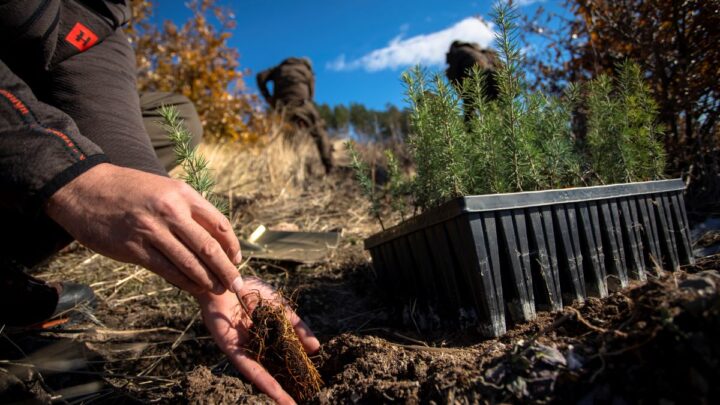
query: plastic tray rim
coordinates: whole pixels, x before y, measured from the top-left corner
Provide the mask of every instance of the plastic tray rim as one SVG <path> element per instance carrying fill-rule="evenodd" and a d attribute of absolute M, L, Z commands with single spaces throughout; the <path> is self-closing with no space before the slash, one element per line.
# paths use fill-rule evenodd
<path fill-rule="evenodd" d="M 462 196 L 406 220 L 399 224 L 371 236 L 364 241 L 364 249 L 371 249 L 379 245 L 415 231 L 449 220 L 464 214 L 473 213 L 500 211 L 560 204 L 567 204 L 632 196 L 682 191 L 686 188 L 682 179 L 670 179 L 596 186 L 497 194 Z"/>

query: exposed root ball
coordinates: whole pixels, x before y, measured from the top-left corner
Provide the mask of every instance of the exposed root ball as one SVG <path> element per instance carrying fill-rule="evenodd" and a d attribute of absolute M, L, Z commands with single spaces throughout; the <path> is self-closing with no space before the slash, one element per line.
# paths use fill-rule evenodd
<path fill-rule="evenodd" d="M 250 349 L 256 360 L 266 368 L 270 374 L 274 376 L 287 392 L 297 401 L 304 402 L 315 396 L 323 385 L 320 375 L 307 355 L 292 326 L 285 316 L 283 306 L 268 303 L 261 300 L 252 313 L 252 319 L 253 325 L 250 331 L 253 337 Z"/>

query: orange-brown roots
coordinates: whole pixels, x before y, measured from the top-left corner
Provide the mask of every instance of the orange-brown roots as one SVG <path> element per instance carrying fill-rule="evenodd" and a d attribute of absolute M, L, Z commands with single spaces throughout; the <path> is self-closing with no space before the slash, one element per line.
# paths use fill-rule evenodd
<path fill-rule="evenodd" d="M 253 325 L 250 331 L 253 338 L 250 347 L 250 352 L 254 355 L 256 360 L 265 367 L 294 399 L 300 402 L 305 402 L 315 396 L 321 388 L 323 383 L 320 375 L 305 351 L 292 326 L 285 316 L 285 310 L 283 306 L 260 300 L 251 317 Z"/>

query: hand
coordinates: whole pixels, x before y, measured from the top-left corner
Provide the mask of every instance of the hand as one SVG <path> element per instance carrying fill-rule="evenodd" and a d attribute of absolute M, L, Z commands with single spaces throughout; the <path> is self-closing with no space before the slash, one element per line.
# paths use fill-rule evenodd
<path fill-rule="evenodd" d="M 229 358 L 235 367 L 249 380 L 279 404 L 293 404 L 294 400 L 266 370 L 249 355 L 245 348 L 250 338 L 248 330 L 252 324 L 248 315 L 239 303 L 238 296 L 242 297 L 249 311 L 252 311 L 257 304 L 257 295 L 252 293 L 258 291 L 263 300 L 271 300 L 279 305 L 283 305 L 277 295 L 271 287 L 254 277 L 248 277 L 238 295 L 228 292 L 221 295 L 205 294 L 197 297 L 200 305 L 205 324 L 211 333 L 216 343 Z M 291 308 L 286 308 L 286 315 L 293 327 L 307 353 L 314 354 L 319 350 L 320 344 L 312 332 Z"/>
<path fill-rule="evenodd" d="M 240 245 L 227 218 L 194 190 L 183 182 L 152 174 L 108 164 L 100 164 L 85 172 L 57 191 L 50 199 L 46 208 L 47 214 L 83 245 L 99 253 L 117 260 L 141 265 L 181 288 L 195 295 L 210 291 L 220 294 L 229 289 L 237 291 L 243 283 L 234 264 L 241 261 Z"/>

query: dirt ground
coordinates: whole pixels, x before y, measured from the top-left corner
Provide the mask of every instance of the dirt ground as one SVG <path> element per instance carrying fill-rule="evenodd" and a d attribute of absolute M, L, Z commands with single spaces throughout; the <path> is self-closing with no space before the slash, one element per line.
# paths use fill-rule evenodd
<path fill-rule="evenodd" d="M 323 342 L 322 353 L 314 358 L 326 385 L 312 403 L 567 403 L 718 403 L 720 399 L 720 278 L 720 255 L 706 258 L 680 272 L 666 274 L 600 299 L 591 299 L 557 313 L 540 313 L 536 321 L 514 327 L 502 338 L 487 340 L 467 332 L 441 331 L 421 334 L 407 320 L 412 304 L 399 302 L 376 281 L 367 253 L 362 248 L 362 239 L 379 230 L 346 171 L 323 180 L 308 173 L 306 178 L 286 182 L 283 174 L 267 172 L 267 186 L 248 186 L 248 179 L 220 183 L 232 202 L 233 219 L 240 235 L 247 236 L 259 223 L 270 227 L 290 223 L 306 231 L 343 230 L 341 244 L 324 264 L 304 265 L 251 260 L 241 268 L 245 275 L 256 274 L 294 298 L 297 311 Z M 83 320 L 56 331 L 16 335 L 4 330 L 0 335 L 0 402 L 33 401 L 40 403 L 131 403 L 166 402 L 255 404 L 272 402 L 237 374 L 214 345 L 191 298 L 142 268 L 115 262 L 73 244 L 39 271 L 38 276 L 52 280 L 71 279 L 92 284 L 100 301 L 95 311 L 87 311 Z M 238 172 L 240 158 L 226 159 L 218 171 L 225 181 L 227 169 Z"/>

